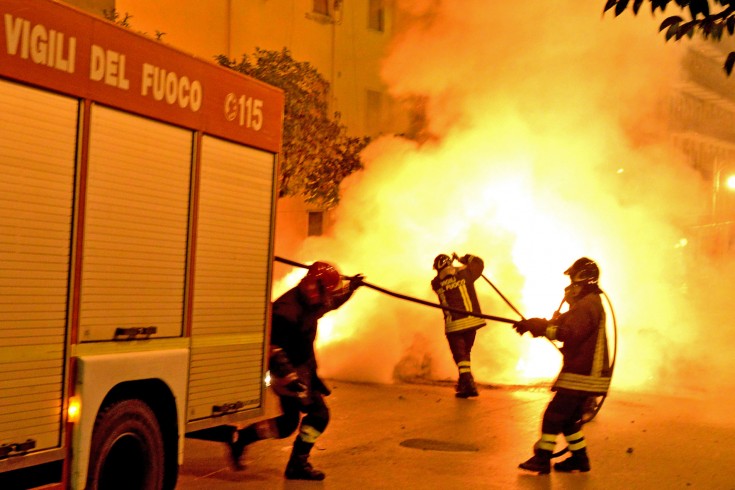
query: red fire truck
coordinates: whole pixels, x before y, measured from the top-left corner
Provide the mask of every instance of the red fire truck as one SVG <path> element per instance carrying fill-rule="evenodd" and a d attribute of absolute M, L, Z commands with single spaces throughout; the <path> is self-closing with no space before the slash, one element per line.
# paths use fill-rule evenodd
<path fill-rule="evenodd" d="M 265 383 L 272 269 L 277 166 L 282 136 L 283 92 L 258 81 L 167 47 L 162 43 L 51 0 L 0 0 L 0 488 L 25 488 L 50 484 L 50 488 L 174 488 L 183 455 L 183 438 L 187 433 L 260 419 L 267 411 Z"/>

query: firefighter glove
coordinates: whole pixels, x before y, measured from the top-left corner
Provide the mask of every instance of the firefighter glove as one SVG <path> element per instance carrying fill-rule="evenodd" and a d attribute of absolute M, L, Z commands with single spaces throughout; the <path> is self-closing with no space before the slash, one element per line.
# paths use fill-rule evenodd
<path fill-rule="evenodd" d="M 285 389 L 293 393 L 301 393 L 307 390 L 307 385 L 299 379 L 295 379 L 285 385 Z"/>
<path fill-rule="evenodd" d="M 533 337 L 538 337 L 545 336 L 546 330 L 549 324 L 548 320 L 541 318 L 533 318 L 529 319 L 525 319 L 515 323 L 513 327 L 521 336 L 526 332 L 530 332 Z"/>
<path fill-rule="evenodd" d="M 526 320 L 528 323 L 528 331 L 535 337 L 540 337 L 545 336 L 546 331 L 549 324 L 548 320 L 541 318 L 533 318 Z"/>
<path fill-rule="evenodd" d="M 455 258 L 462 264 L 467 265 L 472 257 L 472 255 L 468 254 L 466 254 L 461 257 L 456 256 L 456 254 L 455 253 Z"/>
<path fill-rule="evenodd" d="M 356 274 L 356 275 L 349 278 L 349 287 L 350 291 L 354 291 L 359 287 L 363 285 L 364 285 L 364 275 L 360 274 Z"/>

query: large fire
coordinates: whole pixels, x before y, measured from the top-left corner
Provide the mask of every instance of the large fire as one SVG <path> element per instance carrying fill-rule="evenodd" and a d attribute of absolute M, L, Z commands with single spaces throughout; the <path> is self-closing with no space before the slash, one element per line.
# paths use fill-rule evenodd
<path fill-rule="evenodd" d="M 675 389 L 707 367 L 697 361 L 706 352 L 708 364 L 731 370 L 733 361 L 702 343 L 710 325 L 730 325 L 726 289 L 708 281 L 707 312 L 700 308 L 699 276 L 692 276 L 684 229 L 706 204 L 707 185 L 665 139 L 659 109 L 678 74 L 678 50 L 656 36 L 656 23 L 641 17 L 600 18 L 604 2 L 485 2 L 439 1 L 400 1 L 407 23 L 384 62 L 383 77 L 397 98 L 422 96 L 426 101 L 429 138 L 420 143 L 393 136 L 377 139 L 365 150 L 366 169 L 347 180 L 335 227 L 328 236 L 308 239 L 293 261 L 331 261 L 346 275 L 364 273 L 369 283 L 426 301 L 437 302 L 430 287 L 433 258 L 439 253 L 475 254 L 486 260 L 485 274 L 526 317 L 549 317 L 559 306 L 568 279 L 562 272 L 581 255 L 595 259 L 601 268 L 601 285 L 611 298 L 614 311 L 608 306 L 608 333 L 613 337 L 612 313 L 617 317 L 619 342 L 613 389 Z M 402 377 L 428 376 L 434 379 L 456 379 L 456 370 L 444 337 L 441 311 L 361 288 L 352 300 L 320 321 L 318 343 L 320 370 L 325 377 L 386 382 Z M 473 369 L 477 381 L 494 384 L 525 384 L 549 381 L 558 373 L 560 353 L 548 340 L 517 336 L 509 324 L 491 321 L 479 331 L 473 354 Z M 517 315 L 481 277 L 476 284 L 484 313 L 514 319 Z M 274 296 L 295 284 L 303 271 L 297 270 L 274 286 Z M 729 264 L 719 264 L 718 281 L 727 281 Z M 699 262 L 696 273 L 710 271 L 710 264 Z"/>

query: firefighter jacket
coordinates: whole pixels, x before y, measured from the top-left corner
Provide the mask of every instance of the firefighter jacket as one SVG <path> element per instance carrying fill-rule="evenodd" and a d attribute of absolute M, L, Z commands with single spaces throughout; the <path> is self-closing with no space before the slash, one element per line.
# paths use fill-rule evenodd
<path fill-rule="evenodd" d="M 457 268 L 450 266 L 443 268 L 431 282 L 431 286 L 438 297 L 440 304 L 454 309 L 477 313 L 482 313 L 476 294 L 474 283 L 482 274 L 484 267 L 484 261 L 478 257 L 470 255 L 466 255 L 459 260 L 467 265 Z M 453 311 L 444 310 L 445 330 L 447 334 L 470 329 L 478 329 L 486 324 L 485 319 L 465 313 L 460 313 Z"/>
<path fill-rule="evenodd" d="M 546 331 L 546 338 L 563 342 L 563 346 L 560 350 L 563 357 L 562 369 L 552 387 L 552 391 L 567 391 L 592 395 L 606 395 L 610 386 L 611 376 L 607 338 L 605 313 L 599 293 L 591 292 L 572 304 L 569 309 L 551 322 Z"/>
<path fill-rule="evenodd" d="M 324 314 L 339 307 L 349 299 L 354 291 L 348 287 L 342 290 L 340 294 L 334 295 L 332 303 L 328 306 L 322 305 L 313 306 L 308 304 L 298 287 L 295 287 L 285 293 L 274 302 L 272 307 L 271 350 L 269 366 L 275 391 L 280 394 L 279 387 L 299 378 L 309 389 L 317 390 L 328 396 L 329 391 L 317 375 L 317 364 L 314 347 L 317 331 L 318 321 Z"/>

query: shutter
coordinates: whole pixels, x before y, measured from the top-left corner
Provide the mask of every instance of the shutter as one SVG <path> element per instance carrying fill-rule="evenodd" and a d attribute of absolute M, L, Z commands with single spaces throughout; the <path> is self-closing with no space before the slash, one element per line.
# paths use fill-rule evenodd
<path fill-rule="evenodd" d="M 186 262 L 192 146 L 193 137 L 190 131 L 100 106 L 92 106 L 91 121 L 80 308 L 80 341 L 113 340 L 117 328 L 157 327 L 156 337 L 182 336 L 183 303 Z"/>
<path fill-rule="evenodd" d="M 236 412 L 261 406 L 264 347 L 267 306 L 270 299 L 270 256 L 275 158 L 272 154 L 205 136 L 202 145 L 192 320 L 192 358 L 189 397 L 189 421 L 211 416 L 214 406 L 235 408 Z"/>
<path fill-rule="evenodd" d="M 78 104 L 76 100 L 0 80 L 0 230 L 0 399 L 0 445 L 35 440 L 37 450 L 60 447 L 60 440 L 70 255 Z"/>

